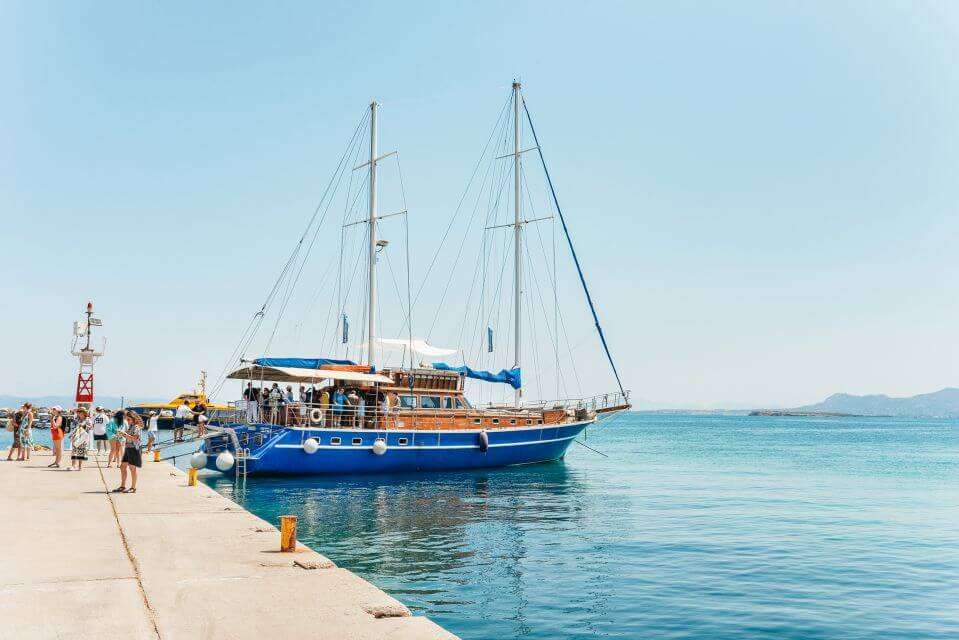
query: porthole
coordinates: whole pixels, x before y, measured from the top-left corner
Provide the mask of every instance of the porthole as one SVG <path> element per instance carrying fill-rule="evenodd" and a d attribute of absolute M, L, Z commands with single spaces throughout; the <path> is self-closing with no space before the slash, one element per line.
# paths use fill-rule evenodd
<path fill-rule="evenodd" d="M 532 420 L 530 419 L 526 419 L 525 422 L 526 425 L 530 425 L 532 424 Z"/>
<path fill-rule="evenodd" d="M 362 438 L 358 437 L 352 439 L 352 445 L 361 445 L 362 443 Z"/>
<path fill-rule="evenodd" d="M 494 418 L 491 420 L 492 424 L 496 425 L 499 424 L 500 420 L 498 418 Z"/>
<path fill-rule="evenodd" d="M 543 424 L 543 420 L 542 419 L 538 419 L 537 422 L 537 424 L 541 425 Z"/>
<path fill-rule="evenodd" d="M 514 418 L 515 419 L 510 419 L 509 424 L 511 425 L 515 425 L 516 423 L 516 419 Z"/>
<path fill-rule="evenodd" d="M 474 418 L 473 421 L 473 423 L 478 425 L 482 423 L 482 419 L 480 418 Z"/>
<path fill-rule="evenodd" d="M 397 442 L 399 446 L 406 446 L 408 443 L 408 439 L 406 438 L 399 438 Z"/>
<path fill-rule="evenodd" d="M 341 443 L 341 438 L 339 437 L 332 437 L 330 441 L 331 446 L 332 445 L 340 445 Z"/>

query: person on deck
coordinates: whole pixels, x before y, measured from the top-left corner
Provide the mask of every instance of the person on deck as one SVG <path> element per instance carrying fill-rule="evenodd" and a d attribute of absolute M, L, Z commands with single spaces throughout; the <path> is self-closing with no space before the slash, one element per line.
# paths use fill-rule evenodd
<path fill-rule="evenodd" d="M 359 403 L 359 396 L 355 389 L 351 389 L 347 395 L 348 424 L 353 428 L 357 428 L 360 426 L 358 417 Z"/>
<path fill-rule="evenodd" d="M 188 404 L 188 400 L 184 399 L 181 405 L 177 407 L 174 422 L 174 442 L 179 442 L 183 441 L 185 425 L 186 420 L 192 417 L 193 413 Z"/>
<path fill-rule="evenodd" d="M 270 420 L 271 424 L 279 424 L 278 419 L 280 414 L 280 410 L 283 403 L 284 396 L 282 391 L 279 387 L 278 383 L 273 383 L 270 392 Z"/>
<path fill-rule="evenodd" d="M 323 389 L 319 396 L 319 403 L 322 414 L 321 426 L 326 427 L 332 426 L 332 418 L 330 402 L 331 398 L 328 387 Z"/>
<path fill-rule="evenodd" d="M 54 459 L 53 463 L 49 464 L 47 468 L 59 468 L 63 450 L 64 428 L 63 430 L 64 420 L 62 413 L 62 408 L 59 406 L 55 406 L 51 409 L 52 415 L 50 422 L 50 432 Z"/>
<path fill-rule="evenodd" d="M 246 402 L 246 419 L 248 423 L 255 423 L 258 418 L 258 395 L 257 390 L 253 387 L 252 382 L 249 382 L 243 393 L 243 398 Z"/>
<path fill-rule="evenodd" d="M 344 393 L 342 388 L 337 388 L 332 398 L 333 427 L 340 427 L 342 422 L 344 407 L 347 401 L 347 397 Z"/>
<path fill-rule="evenodd" d="M 205 433 L 205 425 L 208 420 L 207 409 L 206 405 L 204 404 L 202 400 L 198 400 L 192 409 L 194 417 L 194 422 L 196 426 L 196 432 L 199 437 L 203 437 Z"/>

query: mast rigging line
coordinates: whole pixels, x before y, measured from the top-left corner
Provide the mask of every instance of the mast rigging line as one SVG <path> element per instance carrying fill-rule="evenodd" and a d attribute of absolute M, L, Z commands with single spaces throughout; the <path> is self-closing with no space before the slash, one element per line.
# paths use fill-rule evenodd
<path fill-rule="evenodd" d="M 226 373 L 233 363 L 238 350 L 242 358 L 243 352 L 248 349 L 261 325 L 279 290 L 290 269 L 295 263 L 303 244 L 334 184 L 340 184 L 336 176 L 342 174 L 343 166 L 368 118 L 368 114 L 364 113 L 363 117 L 357 125 L 344 152 L 333 173 L 306 227 L 260 308 L 254 315 L 220 374 L 209 397 L 213 398 L 218 394 L 226 380 Z M 323 217 L 325 221 L 326 212 Z"/>
<path fill-rule="evenodd" d="M 600 339 L 620 391 L 625 398 L 627 395 L 610 351 L 604 332 L 602 328 L 577 255 L 562 211 L 544 157 L 525 99 L 522 102 L 524 108 L 537 151 L 541 161 L 553 201 L 557 211 L 582 286 Z"/>

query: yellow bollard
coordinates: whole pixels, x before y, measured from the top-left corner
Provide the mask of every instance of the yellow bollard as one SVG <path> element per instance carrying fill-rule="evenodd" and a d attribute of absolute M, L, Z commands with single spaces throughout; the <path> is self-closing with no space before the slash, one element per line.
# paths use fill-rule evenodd
<path fill-rule="evenodd" d="M 161 457 L 160 459 L 161 454 L 159 450 L 154 450 L 154 462 L 158 462 L 161 461 Z"/>
<path fill-rule="evenodd" d="M 188 486 L 196 486 L 198 477 L 198 469 L 190 467 L 189 471 L 188 482 Z"/>
<path fill-rule="evenodd" d="M 296 537 L 297 516 L 293 515 L 280 516 L 281 528 L 281 535 L 280 548 L 281 552 L 295 552 L 297 544 Z"/>

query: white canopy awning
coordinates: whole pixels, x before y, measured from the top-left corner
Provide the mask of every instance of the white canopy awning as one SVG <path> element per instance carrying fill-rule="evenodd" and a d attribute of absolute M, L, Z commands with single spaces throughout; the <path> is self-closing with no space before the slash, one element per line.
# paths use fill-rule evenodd
<path fill-rule="evenodd" d="M 429 357 L 439 357 L 452 355 L 458 352 L 458 350 L 438 347 L 431 345 L 422 338 L 404 339 L 376 338 L 376 343 L 383 347 L 397 349 L 405 349 Z M 367 346 L 364 343 L 363 347 Z"/>
<path fill-rule="evenodd" d="M 255 365 L 249 365 L 236 370 L 229 374 L 226 378 L 256 381 L 262 380 L 273 382 L 290 382 L 315 384 L 325 380 L 331 380 L 372 384 L 392 384 L 393 380 L 385 375 L 326 369 L 310 369 L 287 367 L 274 367 Z"/>

